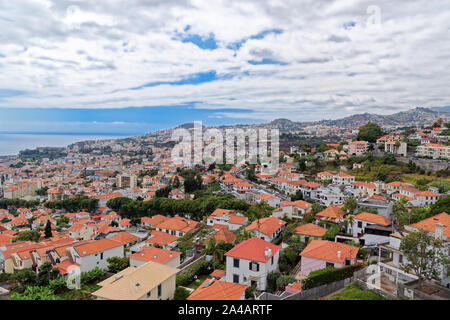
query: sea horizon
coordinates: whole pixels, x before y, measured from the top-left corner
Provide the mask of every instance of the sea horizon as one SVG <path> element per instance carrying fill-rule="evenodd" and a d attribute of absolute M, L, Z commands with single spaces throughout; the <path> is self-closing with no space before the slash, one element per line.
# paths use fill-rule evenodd
<path fill-rule="evenodd" d="M 15 156 L 19 155 L 19 152 L 26 149 L 35 149 L 41 147 L 66 147 L 71 144 L 77 142 L 91 140 L 107 140 L 127 137 L 136 135 L 136 133 L 131 134 L 117 133 L 107 133 L 65 132 L 28 132 L 24 131 L 16 132 L 0 132 L 0 156 Z"/>

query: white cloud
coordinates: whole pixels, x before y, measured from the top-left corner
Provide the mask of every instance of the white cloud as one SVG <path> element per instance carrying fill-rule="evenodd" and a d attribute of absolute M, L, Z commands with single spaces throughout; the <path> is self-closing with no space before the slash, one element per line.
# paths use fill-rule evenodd
<path fill-rule="evenodd" d="M 450 58 L 450 42 L 448 36 L 450 25 L 450 4 L 440 0 L 410 0 L 407 7 L 385 0 L 376 3 L 380 11 L 381 26 L 375 30 L 367 28 L 370 15 L 366 10 L 374 1 L 360 0 L 347 1 L 311 0 L 298 1 L 164 0 L 131 0 L 126 2 L 115 0 L 79 1 L 45 0 L 14 0 L 0 3 L 0 88 L 25 91 L 23 95 L 0 97 L 0 107 L 113 108 L 170 105 L 197 101 L 199 108 L 221 109 L 228 108 L 248 110 L 242 113 L 217 113 L 222 116 L 269 120 L 282 116 L 295 120 L 305 119 L 336 118 L 349 113 L 368 112 L 390 113 L 418 106 L 433 106 L 450 105 Z M 167 84 L 130 90 L 148 83 L 177 81 L 190 75 L 215 70 L 222 80 L 195 85 L 173 86 Z M 217 50 L 203 50 L 189 42 L 184 43 L 176 39 L 176 34 L 182 32 L 188 24 L 190 33 L 206 38 L 213 34 L 218 46 Z M 260 61 L 264 58 L 282 62 L 287 65 L 251 65 L 248 60 Z M 282 29 L 282 34 L 271 33 L 260 39 L 247 39 L 265 30 Z M 229 45 L 244 40 L 238 51 L 228 49 Z"/>

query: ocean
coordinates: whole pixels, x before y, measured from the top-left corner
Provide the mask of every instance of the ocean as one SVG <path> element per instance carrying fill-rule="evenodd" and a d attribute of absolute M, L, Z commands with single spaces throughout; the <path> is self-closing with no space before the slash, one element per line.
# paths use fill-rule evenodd
<path fill-rule="evenodd" d="M 34 149 L 38 147 L 65 147 L 75 142 L 90 140 L 104 140 L 118 138 L 123 138 L 132 135 L 116 135 L 94 134 L 90 135 L 73 133 L 74 134 L 34 133 L 33 134 L 27 133 L 0 133 L 0 156 L 18 155 L 20 150 L 30 149 Z"/>

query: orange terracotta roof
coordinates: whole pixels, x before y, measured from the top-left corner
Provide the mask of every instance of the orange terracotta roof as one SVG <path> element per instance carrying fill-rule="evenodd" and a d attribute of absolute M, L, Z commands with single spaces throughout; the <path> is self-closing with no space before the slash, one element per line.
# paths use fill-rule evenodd
<path fill-rule="evenodd" d="M 327 229 L 311 223 L 299 226 L 295 229 L 295 233 L 309 236 L 313 236 L 320 237 L 324 236 L 327 231 Z"/>
<path fill-rule="evenodd" d="M 247 287 L 246 285 L 240 284 L 217 280 L 206 279 L 186 300 L 239 300 L 243 295 Z"/>
<path fill-rule="evenodd" d="M 117 247 L 124 245 L 117 241 L 105 238 L 105 239 L 98 240 L 84 244 L 74 246 L 74 248 L 78 253 L 81 256 L 87 256 L 96 253 L 100 252 Z"/>
<path fill-rule="evenodd" d="M 213 238 L 217 241 L 215 242 L 223 241 L 227 243 L 231 243 L 236 239 L 236 235 L 232 232 L 230 231 L 226 228 L 222 228 L 211 237 L 206 240 L 207 241 L 209 241 L 210 238 Z"/>
<path fill-rule="evenodd" d="M 335 262 L 344 263 L 346 259 L 355 259 L 360 248 L 342 243 L 324 240 L 312 240 L 304 250 L 299 254 L 303 257 L 306 257 Z M 337 256 L 340 250 L 340 258 Z"/>
<path fill-rule="evenodd" d="M 353 218 L 356 219 L 361 220 L 377 224 L 381 225 L 388 226 L 391 224 L 389 219 L 379 214 L 377 214 L 366 212 L 362 212 L 358 214 Z"/>
<path fill-rule="evenodd" d="M 262 233 L 268 236 L 271 236 L 287 223 L 286 222 L 282 220 L 272 216 L 271 217 L 263 218 L 259 220 L 259 230 L 258 227 L 258 220 L 253 221 L 246 229 L 247 231 L 258 230 Z"/>
<path fill-rule="evenodd" d="M 122 244 L 126 244 L 139 240 L 140 238 L 127 232 L 121 232 L 116 235 L 115 235 L 108 239 L 110 239 L 116 241 L 117 241 Z"/>
<path fill-rule="evenodd" d="M 320 218 L 324 218 L 337 219 L 345 216 L 347 214 L 346 213 L 336 206 L 332 204 L 331 205 L 322 211 L 316 214 L 315 216 Z"/>
<path fill-rule="evenodd" d="M 180 238 L 179 237 L 160 231 L 155 230 L 151 232 L 151 237 L 144 242 L 155 244 L 163 245 L 167 245 L 176 241 Z"/>
<path fill-rule="evenodd" d="M 443 229 L 443 234 L 448 237 L 450 237 L 450 215 L 445 212 L 439 214 L 429 218 L 423 220 L 417 223 L 410 225 L 410 227 L 421 229 L 431 232 L 435 233 L 436 224 L 439 223 L 443 224 L 444 228 Z"/>
<path fill-rule="evenodd" d="M 229 256 L 243 259 L 255 261 L 266 262 L 274 255 L 278 252 L 281 247 L 256 237 L 251 238 L 240 243 L 225 254 L 225 256 Z M 265 248 L 271 249 L 271 254 L 267 258 L 265 255 Z"/>
<path fill-rule="evenodd" d="M 177 217 L 173 217 L 166 220 L 156 226 L 157 228 L 173 230 L 187 232 L 193 229 L 197 226 L 198 222 L 191 219 L 184 218 L 179 216 Z"/>
<path fill-rule="evenodd" d="M 132 258 L 140 260 L 157 262 L 158 263 L 165 264 L 170 261 L 181 255 L 181 252 L 167 250 L 158 248 L 151 246 L 144 246 L 143 248 L 142 246 L 142 251 L 130 255 L 130 258 Z"/>

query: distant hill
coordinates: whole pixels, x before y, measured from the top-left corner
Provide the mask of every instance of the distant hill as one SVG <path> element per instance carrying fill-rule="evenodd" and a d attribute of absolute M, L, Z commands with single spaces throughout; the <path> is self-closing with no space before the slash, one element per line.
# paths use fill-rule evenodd
<path fill-rule="evenodd" d="M 431 110 L 439 112 L 450 112 L 450 106 L 446 106 L 444 107 L 435 107 L 431 108 Z"/>
<path fill-rule="evenodd" d="M 370 122 L 374 122 L 382 126 L 412 126 L 426 124 L 431 124 L 441 117 L 448 119 L 450 119 L 450 111 L 444 111 L 450 107 L 436 108 L 426 108 L 418 107 L 416 108 L 388 115 L 382 115 L 367 113 L 351 115 L 342 119 L 314 121 L 310 122 L 295 122 L 285 118 L 276 119 L 266 123 L 248 125 L 244 124 L 238 125 L 224 125 L 217 127 L 222 129 L 231 128 L 240 128 L 244 129 L 249 128 L 255 128 L 278 129 L 282 132 L 287 132 L 298 131 L 307 126 L 321 125 L 328 126 L 333 126 L 343 128 L 357 128 Z M 188 129 L 193 128 L 193 123 L 187 123 L 179 126 L 180 127 Z"/>
<path fill-rule="evenodd" d="M 382 126 L 409 126 L 420 125 L 434 122 L 441 117 L 450 117 L 450 112 L 437 111 L 427 108 L 416 107 L 417 108 L 388 115 L 380 115 L 367 113 L 352 115 L 351 116 L 336 120 L 326 120 L 318 122 L 318 123 L 331 126 L 345 127 L 354 126 L 360 126 L 365 124 L 368 122 L 375 122 Z"/>

